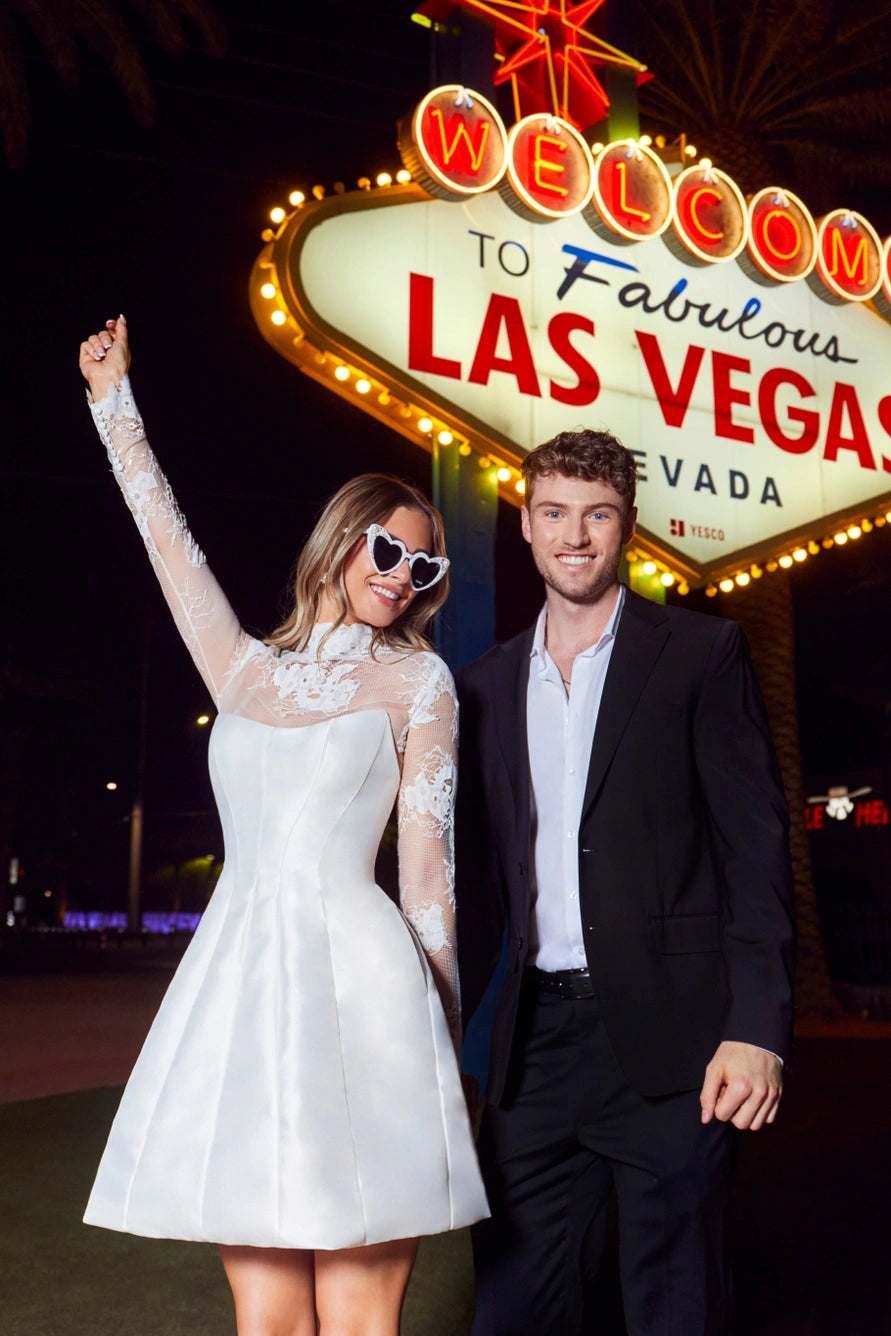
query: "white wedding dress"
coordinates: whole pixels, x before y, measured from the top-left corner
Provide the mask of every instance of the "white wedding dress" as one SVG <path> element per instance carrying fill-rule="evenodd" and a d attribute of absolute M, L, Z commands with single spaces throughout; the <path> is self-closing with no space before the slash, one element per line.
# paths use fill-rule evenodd
<path fill-rule="evenodd" d="M 456 967 L 452 849 L 456 716 L 453 684 L 445 664 L 431 653 L 370 652 L 371 629 L 364 625 L 316 628 L 306 650 L 275 651 L 245 634 L 197 548 L 147 442 L 126 381 L 92 408 L 115 472 L 180 630 L 219 711 L 211 736 L 210 765 L 225 838 L 225 870 L 157 1015 L 121 1101 L 84 1218 L 88 1223 L 142 1235 L 282 1248 L 335 1249 L 456 1229 L 488 1214 L 455 1058 L 460 1016 Z M 395 800 L 398 806 L 401 911 L 374 882 L 375 855 Z"/>

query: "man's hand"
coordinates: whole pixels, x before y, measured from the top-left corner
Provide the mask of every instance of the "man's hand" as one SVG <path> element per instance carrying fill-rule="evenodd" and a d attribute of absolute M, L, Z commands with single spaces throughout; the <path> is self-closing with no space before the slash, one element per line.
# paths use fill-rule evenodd
<path fill-rule="evenodd" d="M 706 1069 L 700 1100 L 703 1124 L 709 1123 L 714 1117 L 723 1122 L 730 1121 L 740 1130 L 758 1130 L 766 1123 L 774 1122 L 782 1093 L 783 1083 L 781 1062 L 775 1055 L 756 1046 L 741 1042 L 723 1041 Z"/>

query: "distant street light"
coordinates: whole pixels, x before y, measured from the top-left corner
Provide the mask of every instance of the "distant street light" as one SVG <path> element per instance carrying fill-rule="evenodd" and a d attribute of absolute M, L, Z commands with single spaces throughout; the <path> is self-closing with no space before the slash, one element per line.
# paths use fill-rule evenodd
<path fill-rule="evenodd" d="M 210 722 L 210 716 L 206 714 L 203 714 L 198 717 L 196 721 L 198 725 L 204 726 Z"/>
<path fill-rule="evenodd" d="M 113 781 L 109 781 L 105 786 L 108 791 L 116 791 L 118 787 L 117 783 Z"/>

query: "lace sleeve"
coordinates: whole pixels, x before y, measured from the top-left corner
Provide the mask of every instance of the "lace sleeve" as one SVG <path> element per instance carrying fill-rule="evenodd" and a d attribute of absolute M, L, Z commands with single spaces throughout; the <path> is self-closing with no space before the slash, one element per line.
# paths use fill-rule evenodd
<path fill-rule="evenodd" d="M 130 389 L 129 379 L 126 375 L 119 385 L 111 384 L 105 397 L 95 402 L 87 395 L 97 430 L 105 445 L 114 474 L 145 543 L 148 555 L 181 635 L 201 675 L 217 704 L 235 651 L 244 635 L 229 603 L 206 564 L 205 557 L 191 535 L 171 489 L 145 437 L 144 427 Z"/>
<path fill-rule="evenodd" d="M 400 901 L 404 914 L 416 930 L 431 967 L 459 1056 L 461 1039 L 460 999 L 457 966 L 454 878 L 453 821 L 456 786 L 457 704 L 452 677 L 444 664 L 432 654 L 414 660 L 421 665 L 421 679 L 414 694 L 405 741 L 403 771 L 398 804 Z"/>

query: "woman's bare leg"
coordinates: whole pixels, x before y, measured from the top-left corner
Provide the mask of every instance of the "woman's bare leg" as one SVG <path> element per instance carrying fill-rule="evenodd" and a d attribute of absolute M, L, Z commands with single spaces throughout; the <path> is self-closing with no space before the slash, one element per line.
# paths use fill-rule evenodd
<path fill-rule="evenodd" d="M 313 1255 L 312 1251 L 221 1245 L 220 1251 L 235 1303 L 238 1336 L 316 1336 L 316 1326 Z"/>
<path fill-rule="evenodd" d="M 355 1248 L 315 1253 L 315 1300 L 320 1322 L 320 1336 L 398 1336 L 403 1301 L 418 1248 L 418 1239 L 408 1239 Z"/>

